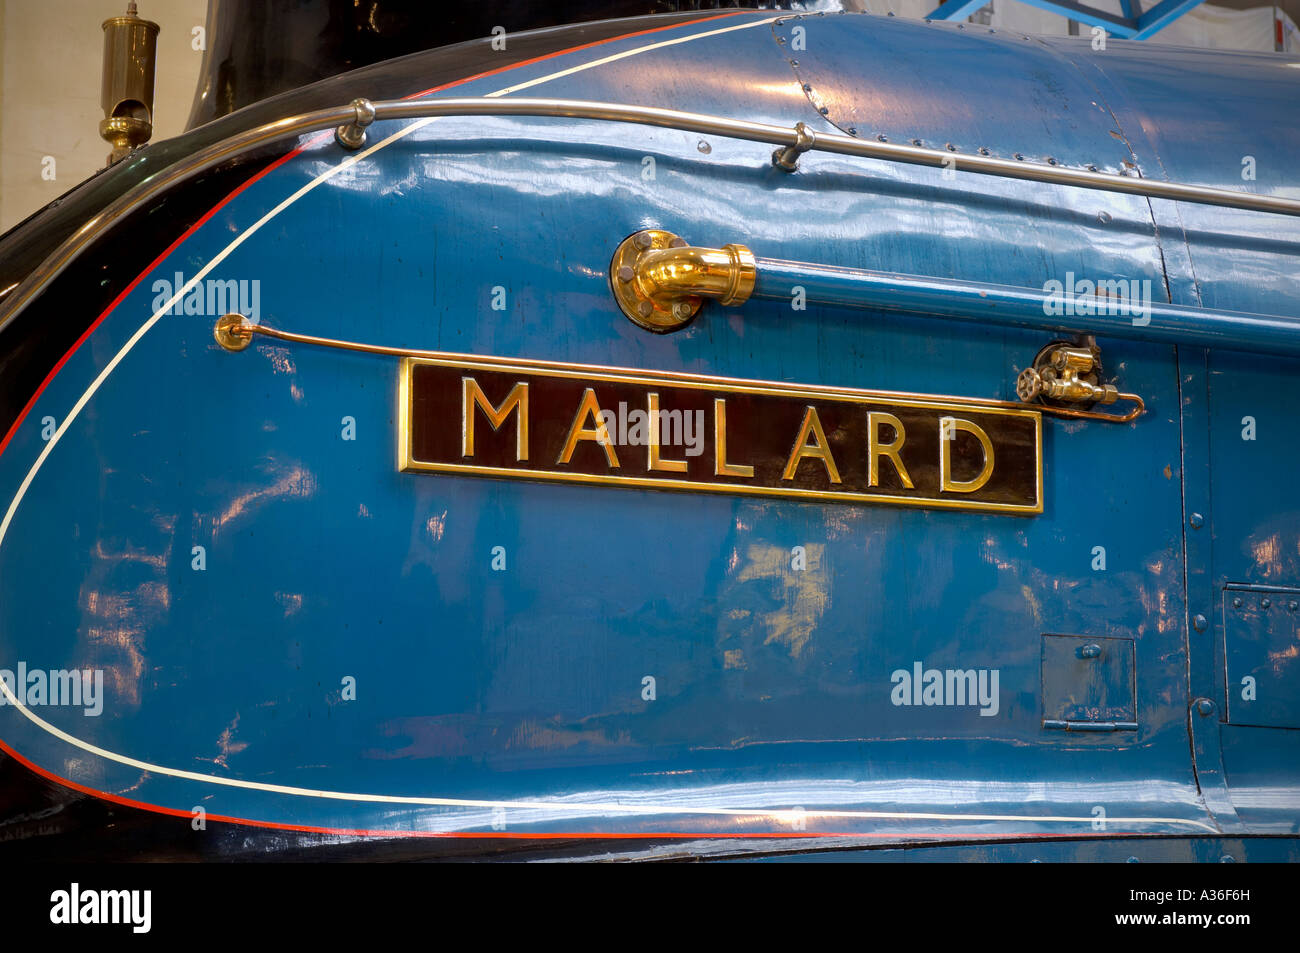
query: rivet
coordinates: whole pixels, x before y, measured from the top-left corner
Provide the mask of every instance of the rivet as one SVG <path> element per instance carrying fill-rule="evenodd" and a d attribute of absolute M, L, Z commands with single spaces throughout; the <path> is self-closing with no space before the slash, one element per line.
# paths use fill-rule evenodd
<path fill-rule="evenodd" d="M 621 265 L 618 271 L 618 276 L 621 281 L 631 281 L 633 278 L 635 273 L 633 268 L 628 265 Z"/>
<path fill-rule="evenodd" d="M 1053 157 L 1047 157 L 1047 163 L 1054 166 L 1057 165 L 1057 160 Z"/>
<path fill-rule="evenodd" d="M 1139 859 L 1135 856 L 1131 856 L 1127 858 L 1127 863 L 1140 863 Z"/>
<path fill-rule="evenodd" d="M 1231 855 L 1223 855 L 1220 859 L 1220 863 L 1235 863 L 1236 859 Z"/>
<path fill-rule="evenodd" d="M 1288 610 L 1293 612 L 1300 608 L 1300 603 L 1292 599 L 1288 604 Z"/>
<path fill-rule="evenodd" d="M 1235 597 L 1232 602 L 1233 608 L 1241 608 L 1243 605 L 1243 600 L 1239 597 Z"/>
<path fill-rule="evenodd" d="M 922 146 L 922 142 L 919 138 L 915 138 L 911 141 L 913 145 L 918 147 Z"/>
<path fill-rule="evenodd" d="M 888 142 L 888 137 L 884 134 L 878 134 L 877 137 L 878 141 L 883 142 Z"/>
<path fill-rule="evenodd" d="M 1208 623 L 1206 617 L 1200 614 L 1198 614 L 1193 617 L 1193 626 L 1199 633 L 1206 629 Z"/>
<path fill-rule="evenodd" d="M 1207 717 L 1214 712 L 1214 705 L 1212 701 L 1207 698 L 1200 698 L 1196 703 L 1196 710 L 1202 717 Z"/>
<path fill-rule="evenodd" d="M 811 92 L 812 88 L 811 84 L 806 83 L 801 86 L 805 92 Z"/>
<path fill-rule="evenodd" d="M 1014 153 L 1013 158 L 1019 161 L 1023 161 L 1024 157 L 1023 154 L 1016 152 L 1018 153 Z"/>
<path fill-rule="evenodd" d="M 978 151 L 980 155 L 986 156 L 990 156 L 990 150 L 986 147 L 980 147 Z"/>
<path fill-rule="evenodd" d="M 1267 598 L 1263 598 L 1261 601 L 1262 608 L 1267 609 L 1271 607 L 1271 600 Z"/>
<path fill-rule="evenodd" d="M 792 67 L 798 67 L 800 63 L 796 60 L 791 60 L 790 63 Z"/>
<path fill-rule="evenodd" d="M 952 152 L 957 152 L 956 146 L 951 143 L 946 143 L 945 146 L 946 149 Z"/>
<path fill-rule="evenodd" d="M 819 111 L 822 115 L 828 115 L 829 111 L 828 107 L 821 107 Z"/>
<path fill-rule="evenodd" d="M 1189 522 L 1192 528 L 1199 529 L 1204 525 L 1204 518 L 1201 513 L 1194 512 L 1190 515 Z"/>
<path fill-rule="evenodd" d="M 711 146 L 706 140 L 700 140 L 697 144 L 697 149 L 700 153 L 705 154 L 711 153 Z"/>

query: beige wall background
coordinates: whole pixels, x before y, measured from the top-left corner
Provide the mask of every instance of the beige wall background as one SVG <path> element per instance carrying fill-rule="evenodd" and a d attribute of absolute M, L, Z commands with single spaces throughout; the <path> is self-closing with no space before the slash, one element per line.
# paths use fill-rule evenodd
<path fill-rule="evenodd" d="M 0 232 L 10 228 L 104 166 L 110 146 L 98 136 L 103 36 L 102 21 L 126 12 L 126 0 L 0 0 Z M 192 29 L 205 26 L 207 0 L 137 0 L 140 15 L 160 24 L 155 90 L 155 139 L 171 137 L 184 130 L 197 83 L 203 53 L 192 48 Z M 46 156 L 53 157 L 53 181 L 42 177 Z"/>

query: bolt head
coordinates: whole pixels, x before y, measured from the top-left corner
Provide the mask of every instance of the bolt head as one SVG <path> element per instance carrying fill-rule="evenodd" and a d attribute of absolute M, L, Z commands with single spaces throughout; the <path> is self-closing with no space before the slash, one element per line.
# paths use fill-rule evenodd
<path fill-rule="evenodd" d="M 653 242 L 652 236 L 646 232 L 638 232 L 634 238 L 634 243 L 638 248 L 645 249 L 649 249 Z"/>
<path fill-rule="evenodd" d="M 1194 512 L 1190 515 L 1189 522 L 1193 529 L 1200 529 L 1204 524 L 1204 518 L 1202 514 Z"/>
<path fill-rule="evenodd" d="M 629 265 L 622 265 L 618 270 L 618 277 L 621 281 L 630 282 L 634 277 L 635 273 L 633 268 Z"/>
<path fill-rule="evenodd" d="M 637 306 L 639 314 L 643 317 L 648 317 L 654 312 L 653 304 L 649 301 L 642 300 Z"/>
<path fill-rule="evenodd" d="M 1214 711 L 1214 705 L 1212 701 L 1206 698 L 1201 698 L 1196 703 L 1196 709 L 1199 714 L 1204 717 L 1211 715 Z"/>

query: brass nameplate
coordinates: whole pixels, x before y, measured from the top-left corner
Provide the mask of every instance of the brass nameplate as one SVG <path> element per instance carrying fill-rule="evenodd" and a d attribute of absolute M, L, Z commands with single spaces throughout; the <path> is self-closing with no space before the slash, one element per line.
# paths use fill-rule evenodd
<path fill-rule="evenodd" d="M 782 497 L 852 503 L 877 503 L 1032 514 L 1043 511 L 1041 414 L 1037 411 L 1001 402 L 754 381 L 489 358 L 403 359 L 400 373 L 398 453 L 400 469 L 546 481 Z"/>

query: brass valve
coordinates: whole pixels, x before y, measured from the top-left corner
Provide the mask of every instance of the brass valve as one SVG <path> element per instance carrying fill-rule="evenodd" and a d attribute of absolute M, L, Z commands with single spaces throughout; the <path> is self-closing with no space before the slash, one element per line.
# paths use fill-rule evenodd
<path fill-rule="evenodd" d="M 1106 405 L 1115 403 L 1121 395 L 1115 385 L 1099 383 L 1098 378 L 1100 353 L 1095 345 L 1076 346 L 1067 344 L 1054 344 L 1044 349 L 1036 358 L 1033 366 L 1024 369 L 1017 378 L 1016 391 L 1021 400 L 1028 402 L 1039 398 L 1065 403 L 1098 403 Z"/>

